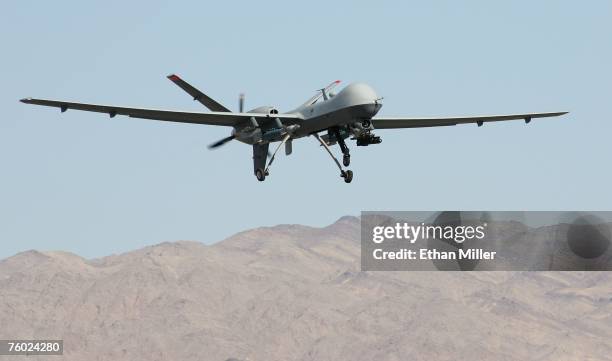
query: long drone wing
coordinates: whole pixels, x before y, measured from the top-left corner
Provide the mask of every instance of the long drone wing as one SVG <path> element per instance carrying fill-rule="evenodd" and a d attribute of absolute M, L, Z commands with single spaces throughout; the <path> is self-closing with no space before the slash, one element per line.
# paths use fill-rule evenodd
<path fill-rule="evenodd" d="M 248 122 L 252 116 L 256 120 L 267 118 L 267 114 L 255 113 L 210 112 L 192 112 L 137 108 L 124 107 L 81 103 L 42 99 L 26 98 L 20 101 L 27 104 L 32 104 L 60 108 L 62 112 L 70 109 L 109 114 L 111 118 L 117 115 L 123 115 L 136 118 L 175 122 L 213 125 L 224 126 L 234 126 Z M 274 116 L 282 121 L 290 123 L 300 122 L 301 118 L 293 114 L 279 114 Z"/>
<path fill-rule="evenodd" d="M 504 121 L 522 119 L 528 124 L 534 118 L 554 117 L 563 115 L 569 112 L 550 112 L 548 113 L 533 113 L 502 115 L 478 116 L 452 117 L 446 117 L 438 118 L 434 117 L 416 118 L 406 118 L 384 117 L 373 118 L 371 121 L 374 128 L 379 129 L 414 128 L 428 127 L 448 126 L 471 123 L 475 123 L 479 126 L 483 125 L 485 122 Z"/>

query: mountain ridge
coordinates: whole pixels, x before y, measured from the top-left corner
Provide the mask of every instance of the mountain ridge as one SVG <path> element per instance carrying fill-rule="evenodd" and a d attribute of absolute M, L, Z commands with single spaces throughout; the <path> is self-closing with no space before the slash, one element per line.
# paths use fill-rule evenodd
<path fill-rule="evenodd" d="M 190 241 L 166 242 L 119 254 L 88 260 L 68 252 L 26 251 L 0 261 L 0 339 L 62 338 L 65 342 L 63 359 L 136 360 L 253 360 L 276 359 L 303 360 L 396 360 L 469 359 L 610 360 L 612 332 L 612 275 L 608 272 L 360 272 L 359 218 L 344 217 L 325 227 L 285 225 L 248 230 L 211 245 Z"/>

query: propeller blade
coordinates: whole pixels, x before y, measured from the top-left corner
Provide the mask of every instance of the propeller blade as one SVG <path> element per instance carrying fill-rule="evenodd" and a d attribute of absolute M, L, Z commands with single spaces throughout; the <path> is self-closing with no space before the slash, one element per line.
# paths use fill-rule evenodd
<path fill-rule="evenodd" d="M 209 149 L 213 149 L 219 147 L 232 140 L 235 139 L 235 135 L 231 135 L 218 141 L 208 146 Z"/>
<path fill-rule="evenodd" d="M 244 93 L 240 93 L 239 98 L 239 112 L 242 113 L 243 113 L 244 109 L 244 105 L 245 97 Z"/>

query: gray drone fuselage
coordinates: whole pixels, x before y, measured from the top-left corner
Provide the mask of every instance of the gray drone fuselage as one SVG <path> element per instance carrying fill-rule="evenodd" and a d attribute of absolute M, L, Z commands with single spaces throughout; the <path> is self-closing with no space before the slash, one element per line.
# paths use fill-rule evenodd
<path fill-rule="evenodd" d="M 337 126 L 348 125 L 352 133 L 356 135 L 368 128 L 363 126 L 362 122 L 371 119 L 382 107 L 381 99 L 369 85 L 362 83 L 353 83 L 348 85 L 335 95 L 332 93 L 324 94 L 325 100 L 316 102 L 312 104 L 306 104 L 283 114 L 294 115 L 302 121 L 298 124 L 290 120 L 282 122 L 275 116 L 279 113 L 273 106 L 262 106 L 249 111 L 248 113 L 266 114 L 268 121 L 264 122 L 258 121 L 245 125 L 236 126 L 233 133 L 239 141 L 249 144 L 262 144 L 281 140 L 287 132 L 291 132 L 291 138 L 296 139 Z"/>

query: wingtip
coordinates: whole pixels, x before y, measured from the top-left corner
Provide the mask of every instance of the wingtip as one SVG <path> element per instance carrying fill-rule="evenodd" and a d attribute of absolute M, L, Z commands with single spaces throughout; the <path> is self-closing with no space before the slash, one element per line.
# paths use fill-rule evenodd
<path fill-rule="evenodd" d="M 173 81 L 180 80 L 180 77 L 177 75 L 173 73 L 173 74 L 168 75 L 167 78 Z"/>
<path fill-rule="evenodd" d="M 19 99 L 21 100 L 19 101 L 23 103 L 27 103 L 31 102 L 32 98 L 30 97 L 26 98 Z"/>

